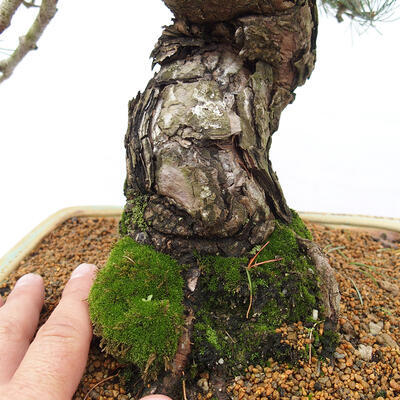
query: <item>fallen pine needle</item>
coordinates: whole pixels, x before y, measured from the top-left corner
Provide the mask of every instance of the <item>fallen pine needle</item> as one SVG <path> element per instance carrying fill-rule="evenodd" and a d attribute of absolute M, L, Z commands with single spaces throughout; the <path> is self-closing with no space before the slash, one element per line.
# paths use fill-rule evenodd
<path fill-rule="evenodd" d="M 269 263 L 270 263 L 283 260 L 283 258 L 276 258 L 278 259 L 269 260 L 258 263 L 255 264 L 250 267 L 252 268 L 262 265 Z"/>
<path fill-rule="evenodd" d="M 249 305 L 246 315 L 246 319 L 250 318 L 249 317 L 249 315 L 252 305 L 252 298 L 253 300 L 252 291 L 252 284 L 250 275 L 249 271 L 250 270 L 246 268 L 246 272 L 248 280 L 250 294 L 250 298 Z"/>
<path fill-rule="evenodd" d="M 359 267 L 360 267 L 359 271 L 368 277 L 379 287 L 379 285 L 376 279 L 372 274 L 372 273 L 364 269 L 366 268 L 372 271 L 376 271 L 376 267 L 357 262 L 352 262 L 351 265 L 355 265 Z M 379 272 L 377 273 L 381 275 Z"/>
<path fill-rule="evenodd" d="M 254 264 L 255 261 L 258 256 L 261 252 L 261 251 L 271 242 L 267 241 L 256 254 L 255 256 L 251 258 L 246 268 L 246 272 L 248 280 L 250 296 L 249 302 L 249 306 L 246 315 L 246 319 L 250 318 L 249 317 L 249 315 L 252 305 L 253 299 L 253 295 L 251 278 L 249 270 L 252 268 L 269 263 L 270 263 L 283 260 L 283 258 L 278 258 L 271 260 L 269 260 Z"/>
<path fill-rule="evenodd" d="M 115 374 L 115 375 L 108 377 L 97 383 L 88 391 L 83 400 L 87 400 L 88 397 L 91 392 L 97 387 L 103 383 L 112 379 L 118 376 L 120 374 Z"/>
<path fill-rule="evenodd" d="M 328 254 L 334 251 L 346 249 L 346 246 L 339 246 L 337 247 L 330 248 L 327 252 L 326 250 L 326 254 Z"/>
<path fill-rule="evenodd" d="M 255 255 L 249 262 L 247 268 L 251 268 L 251 266 L 254 262 L 255 260 L 261 252 L 270 242 L 268 240 Z"/>
<path fill-rule="evenodd" d="M 349 256 L 348 258 L 340 249 L 336 251 L 344 258 L 344 259 L 349 260 Z"/>
<path fill-rule="evenodd" d="M 359 290 L 355 283 L 351 277 L 347 277 L 351 282 L 353 284 L 354 288 L 355 289 L 361 304 L 363 307 L 363 299 Z"/>
<path fill-rule="evenodd" d="M 125 255 L 122 257 L 125 258 L 131 262 L 131 263 L 135 265 L 135 261 L 133 260 L 129 257 Z"/>
<path fill-rule="evenodd" d="M 395 252 L 395 249 L 389 248 L 381 248 L 383 249 L 378 249 L 377 252 Z"/>
<path fill-rule="evenodd" d="M 365 268 L 368 268 L 369 270 L 376 271 L 376 267 L 371 265 L 363 264 L 365 263 L 356 262 L 352 262 L 349 264 Z"/>
<path fill-rule="evenodd" d="M 226 330 L 225 331 L 226 335 L 230 338 L 233 343 L 237 343 Z"/>

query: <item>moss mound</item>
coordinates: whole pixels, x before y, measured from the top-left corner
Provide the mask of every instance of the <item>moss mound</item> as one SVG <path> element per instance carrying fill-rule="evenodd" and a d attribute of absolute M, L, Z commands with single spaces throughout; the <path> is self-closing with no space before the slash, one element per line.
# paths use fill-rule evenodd
<path fill-rule="evenodd" d="M 316 272 L 308 259 L 303 255 L 298 246 L 295 233 L 303 237 L 310 238 L 310 234 L 299 217 L 294 215 L 292 226 L 284 225 L 277 221 L 275 230 L 269 239 L 270 242 L 258 256 L 256 263 L 279 258 L 282 260 L 257 266 L 246 271 L 248 262 L 247 258 L 204 257 L 199 260 L 202 272 L 199 284 L 200 297 L 197 302 L 196 319 L 193 338 L 194 344 L 193 356 L 195 365 L 202 369 L 214 368 L 219 365 L 234 372 L 236 367 L 247 363 L 262 364 L 270 357 L 284 361 L 296 361 L 301 355 L 293 353 L 293 349 L 281 343 L 279 335 L 274 331 L 284 323 L 312 321 L 311 317 L 313 309 L 318 309 L 318 285 Z M 252 305 L 247 319 L 250 300 L 250 291 L 252 296 Z M 260 248 L 254 248 L 255 254 Z"/>
<path fill-rule="evenodd" d="M 289 226 L 296 234 L 305 239 L 312 240 L 313 240 L 312 234 L 311 233 L 307 228 L 303 221 L 295 210 L 291 210 L 292 216 L 292 221 L 290 225 Z"/>
<path fill-rule="evenodd" d="M 145 379 L 154 377 L 175 354 L 183 323 L 183 280 L 180 274 L 182 267 L 174 260 L 168 256 L 157 252 L 148 246 L 138 244 L 129 237 L 124 237 L 115 245 L 105 266 L 99 273 L 89 295 L 89 306 L 90 316 L 94 326 L 94 333 L 102 338 L 101 344 L 105 351 L 124 361 L 136 364 L 141 371 Z"/>
<path fill-rule="evenodd" d="M 248 363 L 263 364 L 270 356 L 279 361 L 297 361 L 301 355 L 283 342 L 276 330 L 280 326 L 300 321 L 314 323 L 311 318 L 313 309 L 319 308 L 319 296 L 317 275 L 312 265 L 298 247 L 296 235 L 309 239 L 311 235 L 297 214 L 293 212 L 293 222 L 288 226 L 276 221 L 275 229 L 269 239 L 269 244 L 260 252 L 261 246 L 254 248 L 253 254 L 259 252 L 255 263 L 279 259 L 273 262 L 247 268 L 249 258 L 226 258 L 217 256 L 197 257 L 201 273 L 195 297 L 190 299 L 196 315 L 192 340 L 193 344 L 191 357 L 194 374 L 200 370 L 222 368 L 229 373 L 235 373 Z M 126 236 L 116 244 L 105 267 L 100 271 L 89 296 L 90 315 L 94 325 L 95 334 L 102 337 L 102 345 L 107 352 L 124 361 L 138 366 L 145 380 L 154 379 L 165 367 L 165 363 L 173 359 L 182 330 L 184 313 L 182 267 L 173 259 Z M 128 211 L 129 217 L 133 217 L 133 210 L 141 210 L 143 202 L 138 202 Z M 126 209 L 121 225 L 125 226 L 127 216 Z"/>

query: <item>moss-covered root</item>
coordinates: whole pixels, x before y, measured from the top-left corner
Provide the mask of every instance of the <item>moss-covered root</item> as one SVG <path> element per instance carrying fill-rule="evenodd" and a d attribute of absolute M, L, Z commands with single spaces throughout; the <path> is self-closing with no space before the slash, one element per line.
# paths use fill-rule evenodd
<path fill-rule="evenodd" d="M 316 322 L 313 318 L 316 309 L 330 321 L 334 321 L 337 301 L 333 272 L 320 250 L 310 241 L 311 235 L 297 214 L 293 212 L 290 226 L 275 220 L 275 228 L 269 239 L 269 244 L 262 249 L 258 246 L 252 250 L 257 256 L 250 269 L 248 257 L 197 256 L 195 289 L 191 285 L 190 272 L 170 257 L 138 243 L 128 236 L 121 239 L 115 246 L 106 265 L 99 273 L 89 297 L 90 314 L 95 327 L 95 334 L 102 337 L 102 345 L 107 352 L 124 361 L 137 365 L 146 383 L 155 380 L 149 388 L 171 395 L 179 387 L 186 360 L 191 360 L 190 371 L 186 370 L 188 389 L 200 372 L 207 370 L 216 381 L 210 381 L 214 389 L 228 377 L 241 372 L 248 363 L 263 365 L 270 356 L 277 361 L 294 363 L 308 355 L 284 341 L 278 328 L 301 321 L 307 327 L 312 328 Z M 324 354 L 329 356 L 336 347 L 337 335 L 329 330 L 334 327 L 328 323 L 321 341 L 326 349 Z M 183 277 L 187 280 L 185 289 Z"/>
<path fill-rule="evenodd" d="M 296 234 L 304 239 L 313 240 L 312 234 L 311 233 L 307 228 L 303 221 L 295 210 L 291 209 L 292 217 L 292 221 L 290 225 L 289 224 L 289 228 L 293 230 Z"/>
<path fill-rule="evenodd" d="M 323 319 L 325 320 L 325 325 L 328 330 L 336 331 L 340 308 L 340 294 L 338 284 L 335 277 L 335 273 L 327 258 L 316 243 L 312 242 L 313 238 L 311 234 L 297 213 L 292 209 L 292 221 L 289 227 L 296 233 L 299 246 L 301 250 L 311 261 L 319 277 L 319 281 L 318 281 L 322 306 L 321 310 Z"/>
<path fill-rule="evenodd" d="M 300 247 L 302 250 L 309 258 L 312 262 L 320 278 L 319 281 L 319 287 L 321 296 L 322 308 L 322 315 L 325 320 L 325 325 L 328 330 L 336 331 L 340 310 L 340 293 L 338 284 L 336 280 L 335 273 L 332 267 L 331 267 L 327 258 L 317 244 L 309 240 L 298 237 L 297 239 Z"/>
<path fill-rule="evenodd" d="M 194 348 L 192 356 L 198 368 L 210 370 L 223 369 L 229 374 L 241 373 L 240 367 L 250 363 L 263 365 L 270 356 L 279 361 L 295 362 L 302 356 L 294 352 L 292 348 L 282 343 L 276 331 L 282 324 L 288 324 L 300 321 L 313 324 L 312 315 L 314 309 L 320 310 L 320 298 L 317 274 L 312 264 L 299 247 L 297 239 L 300 235 L 311 237 L 299 217 L 295 215 L 290 226 L 275 221 L 275 231 L 269 236 L 269 244 L 261 251 L 256 260 L 257 266 L 247 269 L 248 258 L 205 257 L 198 260 L 202 273 L 198 283 L 197 304 L 195 305 L 196 317 L 193 336 Z M 280 260 L 263 264 L 265 260 Z M 255 253 L 260 250 L 256 247 Z"/>
<path fill-rule="evenodd" d="M 138 366 L 145 380 L 153 379 L 172 361 L 177 350 L 178 342 L 182 332 L 183 320 L 183 280 L 181 276 L 181 266 L 174 260 L 168 256 L 157 252 L 148 246 L 138 244 L 129 237 L 123 237 L 114 247 L 104 268 L 100 270 L 89 296 L 89 309 L 94 328 L 94 333 L 102 338 L 101 344 L 106 352 L 125 362 L 133 363 Z"/>

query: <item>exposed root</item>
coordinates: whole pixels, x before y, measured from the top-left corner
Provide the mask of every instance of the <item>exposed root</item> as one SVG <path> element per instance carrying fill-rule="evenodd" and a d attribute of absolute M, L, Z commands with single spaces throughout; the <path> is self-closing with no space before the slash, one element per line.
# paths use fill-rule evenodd
<path fill-rule="evenodd" d="M 320 282 L 321 299 L 324 307 L 323 316 L 326 319 L 325 326 L 328 322 L 329 329 L 336 330 L 340 311 L 340 294 L 338 284 L 335 277 L 335 270 L 331 267 L 327 258 L 317 244 L 309 240 L 296 236 L 300 247 L 312 261 L 320 277 Z"/>
<path fill-rule="evenodd" d="M 161 383 L 152 389 L 148 394 L 152 394 L 156 391 L 170 396 L 177 391 L 186 367 L 191 350 L 191 332 L 192 334 L 194 315 L 193 310 L 190 309 L 188 315 L 185 320 L 185 325 L 183 329 L 183 333 L 180 338 L 178 345 L 178 349 L 173 361 L 168 365 L 166 366 L 168 370 L 166 374 L 162 379 Z M 184 381 L 182 381 L 182 387 L 184 390 L 184 395 L 186 395 L 186 389 Z"/>

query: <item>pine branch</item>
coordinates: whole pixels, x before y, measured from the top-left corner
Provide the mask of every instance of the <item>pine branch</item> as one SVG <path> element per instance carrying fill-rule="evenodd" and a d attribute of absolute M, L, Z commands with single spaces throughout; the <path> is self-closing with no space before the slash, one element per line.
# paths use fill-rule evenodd
<path fill-rule="evenodd" d="M 0 5 L 0 34 L 10 26 L 11 20 L 16 11 L 21 4 L 23 0 L 3 0 Z"/>
<path fill-rule="evenodd" d="M 343 22 L 345 16 L 357 22 L 362 25 L 366 24 L 373 25 L 377 22 L 387 21 L 393 18 L 396 9 L 398 5 L 396 0 L 321 0 L 322 6 L 327 13 L 333 13 L 339 22 Z"/>
<path fill-rule="evenodd" d="M 49 23 L 56 13 L 57 11 L 56 5 L 58 0 L 43 0 L 35 20 L 26 35 L 20 37 L 18 46 L 9 58 L 0 61 L 0 79 L 0 83 L 10 77 L 16 67 L 26 55 L 29 51 L 37 49 L 37 43 L 42 34 Z"/>

